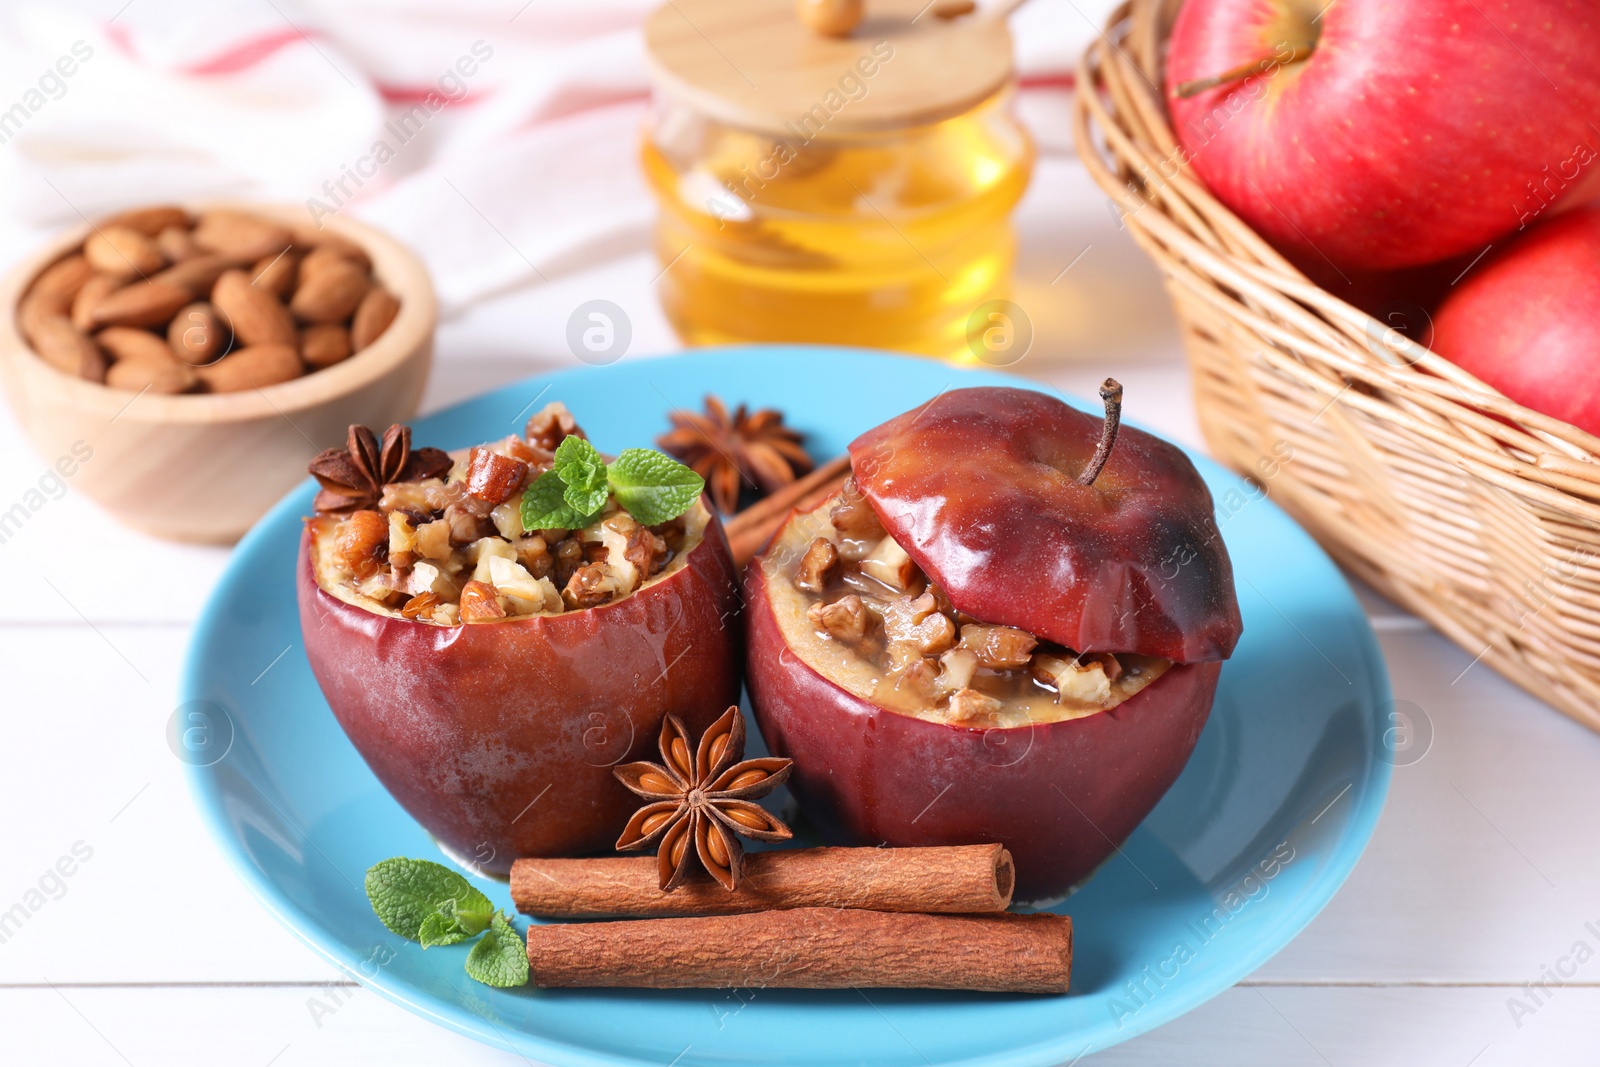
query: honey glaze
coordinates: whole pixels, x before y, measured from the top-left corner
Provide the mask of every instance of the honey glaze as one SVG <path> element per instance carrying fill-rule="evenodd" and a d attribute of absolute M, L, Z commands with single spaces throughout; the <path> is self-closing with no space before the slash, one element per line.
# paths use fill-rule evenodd
<path fill-rule="evenodd" d="M 841 584 L 837 577 L 820 596 L 801 590 L 792 581 L 794 564 L 814 538 L 839 539 L 828 518 L 829 502 L 811 513 L 795 516 L 780 534 L 761 565 L 767 572 L 766 589 L 777 621 L 789 650 L 826 679 L 888 711 L 948 724 L 950 709 L 933 704 L 904 686 L 861 648 L 833 639 L 818 630 L 806 614 L 812 605 L 846 590 L 887 597 L 896 595 L 886 586 L 872 591 L 861 584 L 872 580 L 857 573 Z M 1172 665 L 1168 660 L 1123 653 L 1117 656 L 1124 669 L 1102 701 L 1079 701 L 1041 681 L 1025 670 L 997 671 L 979 667 L 969 684 L 971 688 L 1001 702 L 999 709 L 981 721 L 959 723 L 982 729 L 1000 729 L 1050 723 L 1085 717 L 1113 709 L 1159 679 Z"/>

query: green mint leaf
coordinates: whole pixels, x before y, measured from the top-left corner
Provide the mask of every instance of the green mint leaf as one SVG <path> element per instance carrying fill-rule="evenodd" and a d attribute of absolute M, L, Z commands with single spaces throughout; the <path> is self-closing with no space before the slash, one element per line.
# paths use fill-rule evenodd
<path fill-rule="evenodd" d="M 554 454 L 552 469 L 558 472 L 569 485 L 587 483 L 588 478 L 576 475 L 578 470 L 598 470 L 603 474 L 606 465 L 602 456 L 586 439 L 573 435 L 562 439 Z"/>
<path fill-rule="evenodd" d="M 496 913 L 485 934 L 470 951 L 465 962 L 465 968 L 470 977 L 487 985 L 503 988 L 525 985 L 529 979 L 529 965 L 525 943 L 503 916 Z"/>
<path fill-rule="evenodd" d="M 688 467 L 661 453 L 649 449 L 625 449 L 608 468 L 609 485 L 619 504 L 642 525 L 653 526 L 677 517 L 691 508 L 704 489 L 703 479 Z"/>
<path fill-rule="evenodd" d="M 569 436 L 559 444 L 554 456 L 552 469 L 559 474 L 565 485 L 563 500 L 577 515 L 594 515 L 604 509 L 608 496 L 606 465 L 602 456 L 587 440 L 576 436 Z"/>
<path fill-rule="evenodd" d="M 606 468 L 602 465 L 598 467 L 574 466 L 561 476 L 567 483 L 563 496 L 564 502 L 577 513 L 592 515 L 604 509 L 609 496 Z"/>
<path fill-rule="evenodd" d="M 460 916 L 493 915 L 494 909 L 487 897 L 470 885 L 462 875 L 440 864 L 424 860 L 397 857 L 382 861 L 368 870 L 365 881 L 366 890 L 374 911 L 387 928 L 399 935 L 413 941 L 422 941 L 423 928 L 430 916 L 441 915 L 453 925 L 460 925 Z M 438 937 L 439 926 L 435 924 L 428 929 Z"/>
<path fill-rule="evenodd" d="M 521 518 L 525 530 L 538 530 L 556 528 L 576 530 L 592 523 L 599 509 L 589 512 L 579 511 L 566 502 L 565 496 L 568 487 L 558 472 L 553 469 L 543 474 L 524 490 L 521 505 Z"/>
<path fill-rule="evenodd" d="M 468 937 L 475 936 L 487 927 L 497 912 L 489 900 L 480 893 L 474 892 L 473 896 L 464 900 L 450 900 L 441 906 L 441 915 L 453 920 L 456 926 Z"/>
<path fill-rule="evenodd" d="M 417 939 L 424 949 L 438 946 L 455 944 L 465 940 L 470 936 L 457 922 L 453 917 L 448 917 L 440 912 L 434 912 L 426 917 L 422 922 Z"/>

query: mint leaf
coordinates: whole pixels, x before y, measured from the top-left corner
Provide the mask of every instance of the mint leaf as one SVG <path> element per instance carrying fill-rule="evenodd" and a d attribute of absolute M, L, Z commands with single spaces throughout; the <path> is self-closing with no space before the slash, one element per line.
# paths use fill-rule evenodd
<path fill-rule="evenodd" d="M 497 913 L 492 920 L 485 935 L 470 951 L 465 962 L 465 968 L 470 977 L 487 985 L 503 988 L 525 985 L 529 979 L 529 965 L 525 943 L 503 916 Z"/>
<path fill-rule="evenodd" d="M 423 920 L 418 939 L 424 948 L 458 943 L 480 933 L 488 926 L 495 912 L 487 899 L 480 894 L 464 902 L 453 899 L 446 899 L 436 912 Z"/>
<path fill-rule="evenodd" d="M 567 483 L 563 496 L 564 502 L 579 514 L 594 515 L 605 508 L 609 495 L 605 465 L 594 467 L 574 465 L 562 477 Z"/>
<path fill-rule="evenodd" d="M 599 470 L 603 475 L 606 465 L 604 459 L 595 447 L 584 438 L 572 435 L 562 440 L 555 451 L 551 468 L 559 473 L 568 485 L 586 483 L 590 480 L 577 472 Z"/>
<path fill-rule="evenodd" d="M 563 500 L 577 515 L 595 515 L 605 508 L 608 497 L 606 465 L 602 456 L 586 439 L 573 435 L 563 439 L 556 449 L 552 468 L 565 484 Z"/>
<path fill-rule="evenodd" d="M 442 912 L 434 912 L 423 919 L 417 939 L 424 949 L 438 946 L 455 944 L 467 939 L 470 935 L 460 927 L 454 918 L 445 916 Z"/>
<path fill-rule="evenodd" d="M 450 900 L 441 905 L 440 914 L 453 922 L 468 937 L 475 936 L 487 927 L 497 912 L 489 900 L 482 894 L 474 891 L 472 897 L 462 900 Z"/>
<path fill-rule="evenodd" d="M 592 523 L 600 508 L 587 512 L 579 511 L 566 502 L 565 496 L 568 487 L 558 472 L 553 469 L 543 474 L 525 489 L 520 506 L 523 528 L 530 531 L 556 528 L 579 529 Z"/>
<path fill-rule="evenodd" d="M 442 916 L 450 925 L 465 929 L 471 922 L 479 922 L 477 929 L 494 913 L 493 904 L 458 873 L 432 861 L 396 857 L 382 861 L 369 869 L 366 875 L 365 887 L 374 911 L 387 928 L 399 935 L 413 941 L 422 941 L 424 927 L 432 916 Z M 440 937 L 442 929 L 437 922 L 427 927 L 431 936 Z"/>
<path fill-rule="evenodd" d="M 691 508 L 704 489 L 703 479 L 691 469 L 663 454 L 649 449 L 625 449 L 608 468 L 609 485 L 619 504 L 642 525 L 653 526 L 677 517 Z"/>

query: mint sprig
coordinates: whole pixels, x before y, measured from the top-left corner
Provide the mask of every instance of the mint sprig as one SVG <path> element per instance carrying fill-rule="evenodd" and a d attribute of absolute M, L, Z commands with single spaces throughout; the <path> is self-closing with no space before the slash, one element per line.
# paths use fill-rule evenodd
<path fill-rule="evenodd" d="M 365 886 L 373 910 L 389 930 L 426 948 L 455 944 L 488 932 L 470 951 L 464 966 L 471 977 L 491 986 L 506 987 L 527 984 L 529 973 L 525 944 L 500 911 L 459 873 L 432 861 L 395 857 L 376 864 L 366 873 Z"/>
<path fill-rule="evenodd" d="M 685 513 L 699 497 L 704 487 L 704 480 L 694 470 L 659 452 L 635 448 L 624 450 L 607 469 L 608 482 L 620 505 L 644 526 L 655 526 Z"/>
<path fill-rule="evenodd" d="M 575 435 L 564 438 L 556 451 L 552 467 L 524 490 L 520 508 L 523 527 L 528 530 L 583 528 L 593 523 L 605 507 L 608 498 L 614 495 L 619 505 L 641 524 L 654 527 L 689 511 L 704 489 L 704 480 L 691 469 L 664 454 L 644 449 L 626 449 L 610 465 L 588 441 Z"/>

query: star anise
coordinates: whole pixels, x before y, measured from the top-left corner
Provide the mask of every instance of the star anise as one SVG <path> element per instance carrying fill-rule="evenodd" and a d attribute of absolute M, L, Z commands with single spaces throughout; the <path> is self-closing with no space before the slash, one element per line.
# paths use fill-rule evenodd
<path fill-rule="evenodd" d="M 790 839 L 790 829 L 755 802 L 787 780 L 793 761 L 774 757 L 743 760 L 744 722 L 739 708 L 735 705 L 708 728 L 691 756 L 691 742 L 681 721 L 668 714 L 659 739 L 663 763 L 637 762 L 613 769 L 617 778 L 636 795 L 651 801 L 632 815 L 616 845 L 619 850 L 638 850 L 657 844 L 660 889 L 669 893 L 683 883 L 698 856 L 700 864 L 728 890 L 736 889 L 741 879 L 743 854 L 739 834 L 764 843 Z"/>
<path fill-rule="evenodd" d="M 694 469 L 706 482 L 717 508 L 728 516 L 736 512 L 742 483 L 754 486 L 760 495 L 768 494 L 813 469 L 813 461 L 801 445 L 802 433 L 784 425 L 782 413 L 772 408 L 752 412 L 742 403 L 731 415 L 719 397 L 707 395 L 704 413 L 681 410 L 668 413 L 673 429 L 657 438 L 658 446 Z"/>
<path fill-rule="evenodd" d="M 376 506 L 387 484 L 446 476 L 454 463 L 444 450 L 430 447 L 411 450 L 411 428 L 396 424 L 389 427 L 380 441 L 370 428 L 352 424 L 348 430 L 346 448 L 323 450 L 307 467 L 321 487 L 313 503 L 314 510 L 319 513 L 346 513 Z"/>

